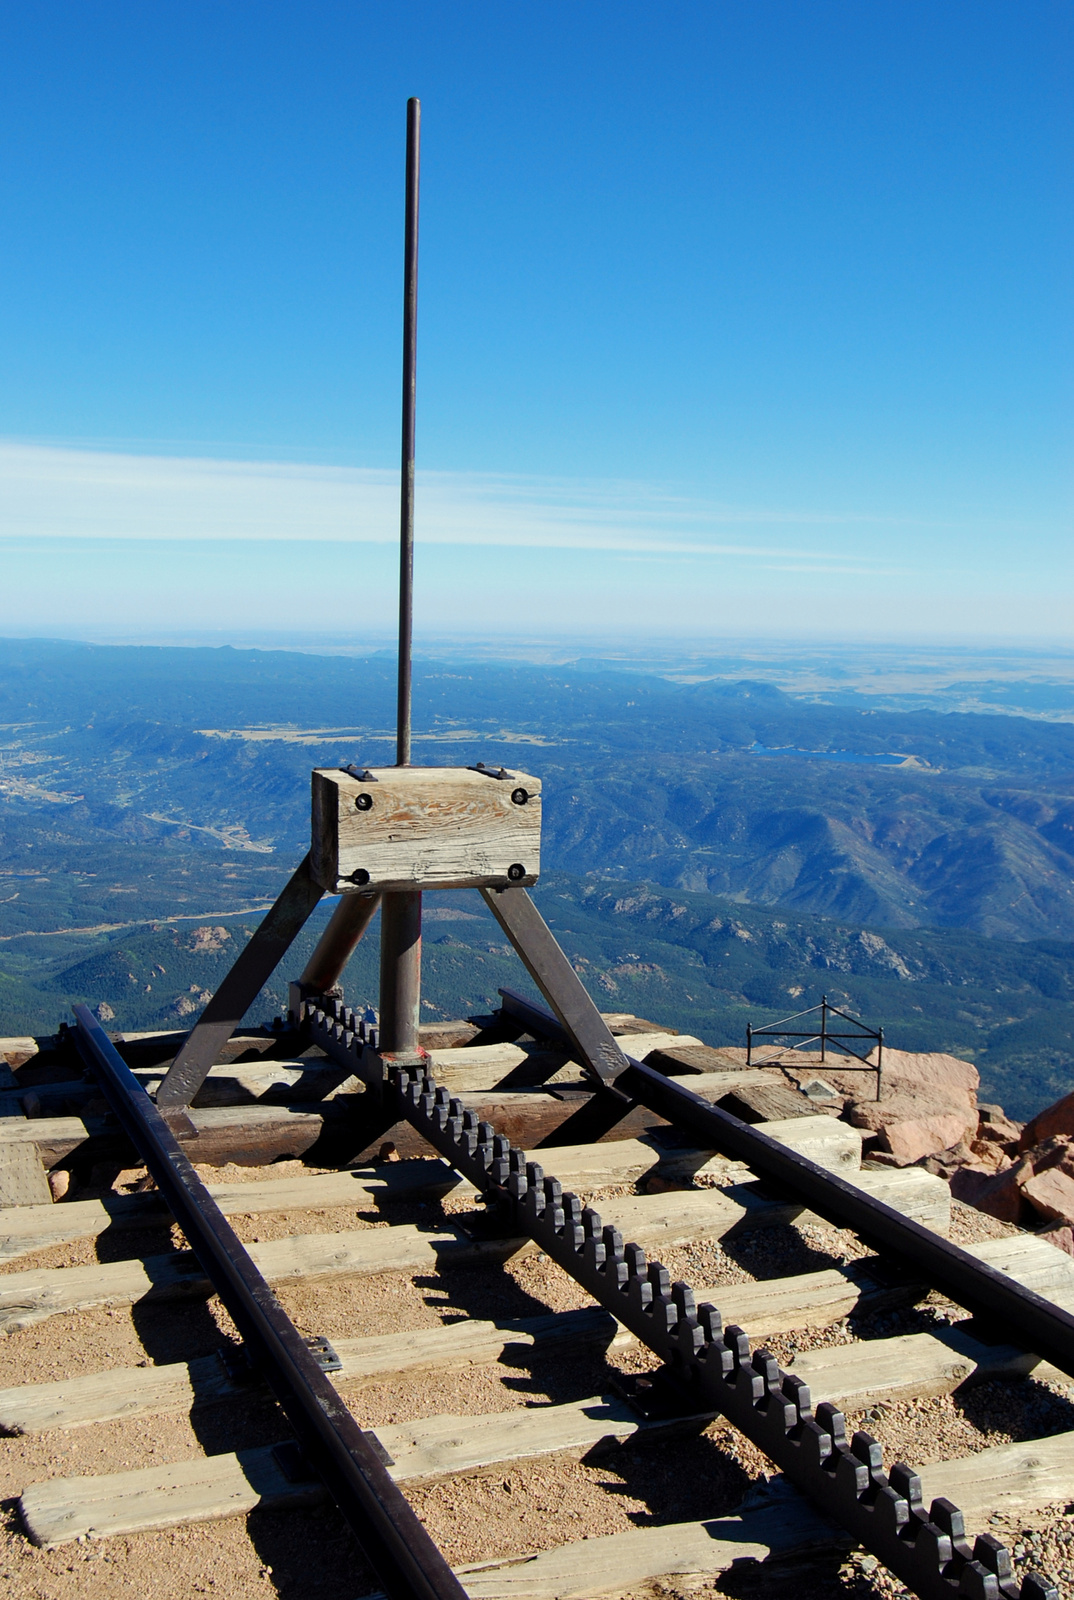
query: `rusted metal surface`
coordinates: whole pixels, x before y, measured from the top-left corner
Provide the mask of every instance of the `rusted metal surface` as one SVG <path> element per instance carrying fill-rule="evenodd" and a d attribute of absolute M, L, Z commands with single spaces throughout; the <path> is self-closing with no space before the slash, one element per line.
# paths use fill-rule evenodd
<path fill-rule="evenodd" d="M 324 892 L 311 878 L 307 855 L 234 963 L 176 1057 L 157 1094 L 158 1106 L 179 1108 L 188 1107 L 226 1043 L 293 942 Z"/>
<path fill-rule="evenodd" d="M 293 1324 L 203 1184 L 162 1116 L 122 1059 L 87 1006 L 75 1006 L 79 1044 L 124 1129 L 140 1153 L 187 1240 L 242 1335 L 245 1351 L 287 1415 L 309 1464 L 329 1489 L 392 1600 L 463 1600 L 466 1593 L 387 1470 L 375 1441 L 364 1433 L 325 1374 L 322 1364 Z"/>

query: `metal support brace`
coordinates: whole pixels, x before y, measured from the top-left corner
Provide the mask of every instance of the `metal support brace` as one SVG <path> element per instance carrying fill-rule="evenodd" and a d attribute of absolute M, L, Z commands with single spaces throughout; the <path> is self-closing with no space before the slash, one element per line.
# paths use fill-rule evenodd
<path fill-rule="evenodd" d="M 724 1327 L 716 1307 L 696 1304 L 692 1288 L 684 1282 L 671 1283 L 667 1270 L 644 1253 L 552 1177 L 419 1068 L 390 1069 L 385 1080 L 381 1058 L 363 1045 L 352 1014 L 334 998 L 309 999 L 307 1013 L 312 1037 L 339 1058 L 348 1057 L 391 1114 L 405 1117 L 456 1169 L 499 1207 L 506 1230 L 527 1235 L 662 1359 L 687 1415 L 722 1414 L 771 1458 L 803 1493 L 925 1600 L 1058 1600 L 1058 1590 L 1033 1573 L 1017 1585 L 1007 1550 L 990 1534 L 967 1542 L 962 1512 L 948 1500 L 936 1499 L 926 1511 L 920 1478 L 900 1462 L 885 1473 L 880 1445 L 863 1431 L 847 1440 L 844 1415 L 827 1402 L 813 1410 L 808 1388 L 764 1350 L 754 1351 L 740 1327 Z M 801 1156 L 795 1158 L 824 1182 L 841 1182 Z M 740 1123 L 739 1127 L 776 1147 L 776 1142 Z"/>
<path fill-rule="evenodd" d="M 361 895 L 344 894 L 339 901 L 299 980 L 300 985 L 322 992 L 331 990 L 339 980 L 346 965 L 365 933 L 380 904 L 380 896 L 376 894 Z"/>
<path fill-rule="evenodd" d="M 569 1042 L 597 1081 L 610 1089 L 629 1063 L 559 944 L 525 888 L 515 887 L 503 889 L 480 889 L 480 893 L 511 942 L 533 980 L 554 1011 Z"/>
<path fill-rule="evenodd" d="M 336 1501 L 392 1600 L 465 1600 L 465 1591 L 386 1469 L 374 1437 L 361 1429 L 325 1374 L 323 1360 L 297 1331 L 172 1135 L 164 1119 L 85 1005 L 76 1005 L 77 1041 L 123 1128 L 138 1149 L 200 1263 L 233 1318 L 252 1362 L 269 1384 L 294 1429 L 304 1454 Z"/>
<path fill-rule="evenodd" d="M 310 876 L 307 855 L 230 969 L 187 1038 L 160 1085 L 156 1099 L 161 1108 L 188 1108 L 226 1043 L 318 903 L 324 891 Z"/>

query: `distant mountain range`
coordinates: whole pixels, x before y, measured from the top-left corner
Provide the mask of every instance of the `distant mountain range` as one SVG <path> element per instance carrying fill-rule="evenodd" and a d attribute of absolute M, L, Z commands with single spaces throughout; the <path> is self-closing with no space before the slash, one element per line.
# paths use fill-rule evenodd
<path fill-rule="evenodd" d="M 1074 1081 L 1074 1031 L 1068 986 L 1074 945 L 1074 724 L 915 708 L 904 712 L 795 696 L 763 682 L 681 683 L 641 672 L 454 661 L 418 664 L 415 688 L 416 759 L 423 765 L 493 761 L 538 774 L 545 784 L 544 883 L 539 894 L 601 997 L 723 1042 L 743 1042 L 746 1019 L 768 1020 L 828 990 L 888 1029 L 894 1044 L 972 1054 L 1002 1102 L 1028 1110 Z M 180 1025 L 199 1005 L 307 845 L 310 767 L 393 761 L 394 664 L 390 658 L 356 659 L 269 651 L 131 648 L 0 640 L 0 1028 L 52 1028 L 73 997 L 110 1003 L 122 1027 Z M 519 969 L 479 907 L 448 898 L 429 902 L 426 996 L 436 1013 L 486 1007 Z M 357 958 L 351 981 L 372 998 L 374 944 Z M 209 949 L 193 930 L 222 925 L 230 935 Z M 263 996 L 263 1010 L 283 1004 L 282 976 Z"/>
<path fill-rule="evenodd" d="M 1022 1119 L 1070 1088 L 1074 1074 L 1074 944 L 1055 941 L 1013 943 L 953 930 L 878 932 L 801 914 L 750 907 L 706 894 L 661 891 L 650 885 L 585 881 L 553 872 L 535 892 L 538 903 L 602 1009 L 633 1011 L 716 1044 L 744 1045 L 747 1021 L 759 1026 L 818 1003 L 822 996 L 884 1031 L 888 1044 L 900 1049 L 946 1051 L 975 1061 L 982 1073 L 982 1098 L 997 1100 Z M 0 959 L 0 1032 L 52 1031 L 77 999 L 100 1007 L 107 1026 L 122 1029 L 189 1027 L 257 920 L 227 914 L 218 920 L 164 920 L 79 940 L 36 941 L 32 960 L 17 968 L 8 945 Z M 497 1005 L 500 986 L 531 989 L 521 965 L 475 892 L 426 897 L 423 963 L 424 1017 L 429 1020 L 486 1013 Z M 251 1010 L 251 1020 L 266 1022 L 287 1007 L 287 979 L 301 969 L 329 912 L 320 910 Z M 378 939 L 376 923 L 346 971 L 345 989 L 352 1004 L 377 1004 Z"/>
<path fill-rule="evenodd" d="M 949 926 L 1009 939 L 1074 938 L 1074 725 L 998 715 L 879 710 L 798 699 L 766 683 L 682 685 L 636 673 L 453 663 L 418 667 L 415 692 L 416 754 L 422 764 L 495 760 L 538 773 L 545 782 L 545 860 L 572 873 L 640 879 L 882 927 Z M 157 840 L 200 856 L 222 850 L 260 885 L 274 854 L 292 855 L 306 837 L 309 767 L 355 759 L 386 763 L 393 759 L 394 664 L 261 651 L 131 648 L 0 641 L 0 797 L 0 869 L 26 860 L 28 847 L 71 865 L 87 848 Z"/>

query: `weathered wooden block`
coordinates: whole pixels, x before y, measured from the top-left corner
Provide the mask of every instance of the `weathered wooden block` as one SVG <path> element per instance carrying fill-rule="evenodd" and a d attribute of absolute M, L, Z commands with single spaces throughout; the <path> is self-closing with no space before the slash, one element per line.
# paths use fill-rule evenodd
<path fill-rule="evenodd" d="M 317 769 L 312 773 L 312 877 L 330 893 L 438 888 L 527 886 L 538 881 L 540 861 L 541 783 L 530 775 L 501 768 L 391 768 Z"/>
<path fill-rule="evenodd" d="M 0 1143 L 0 1207 L 15 1207 L 51 1204 L 52 1197 L 43 1165 L 36 1149 L 32 1144 Z"/>

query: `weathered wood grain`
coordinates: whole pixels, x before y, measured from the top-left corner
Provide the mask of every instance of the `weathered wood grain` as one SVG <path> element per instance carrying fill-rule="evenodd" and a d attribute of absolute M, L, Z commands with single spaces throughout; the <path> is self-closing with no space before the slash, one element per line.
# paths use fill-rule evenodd
<path fill-rule="evenodd" d="M 210 1520 L 286 1504 L 306 1504 L 324 1492 L 319 1484 L 288 1484 L 278 1470 L 270 1447 L 121 1473 L 50 1480 L 27 1487 L 18 1501 L 24 1524 L 34 1543 L 53 1548 L 80 1537 L 105 1537 Z M 519 1409 L 483 1415 L 436 1416 L 417 1422 L 378 1427 L 375 1434 L 393 1461 L 388 1470 L 396 1481 L 460 1472 L 498 1462 L 556 1453 L 585 1451 L 605 1440 L 619 1440 L 698 1425 L 687 1420 L 673 1425 L 644 1421 L 628 1404 L 615 1398 L 596 1397 L 572 1404 Z"/>
<path fill-rule="evenodd" d="M 332 893 L 430 888 L 533 885 L 540 871 L 541 780 L 519 772 L 502 779 L 466 768 L 368 768 L 370 781 L 362 781 L 336 769 L 316 769 L 312 781 L 312 869 L 315 880 Z M 523 871 L 512 878 L 508 869 L 520 865 Z M 511 797 L 525 795 L 521 804 Z"/>
<path fill-rule="evenodd" d="M 1028 1234 L 1019 1234 L 1008 1237 L 986 1241 L 965 1247 L 969 1254 L 1007 1274 L 1026 1287 L 1070 1310 L 1074 1310 L 1074 1259 L 1044 1239 Z"/>
<path fill-rule="evenodd" d="M 760 1130 L 830 1171 L 856 1176 L 860 1172 L 862 1140 L 861 1132 L 838 1120 L 821 1115 L 810 1117 L 795 1117 L 759 1124 Z M 709 1152 L 675 1151 L 669 1147 L 660 1167 L 662 1174 L 696 1178 L 717 1178 L 720 1182 L 743 1181 L 750 1176 L 749 1169 L 743 1164 Z"/>
<path fill-rule="evenodd" d="M 519 1241 L 474 1242 L 457 1226 L 423 1229 L 409 1224 L 330 1234 L 298 1235 L 248 1246 L 249 1253 L 270 1284 L 293 1278 L 372 1274 L 387 1271 L 434 1271 L 446 1257 L 454 1261 L 501 1260 Z M 141 1259 L 78 1267 L 29 1270 L 0 1275 L 0 1333 L 9 1334 L 36 1324 L 57 1313 L 111 1305 L 128 1305 L 146 1299 L 207 1296 L 213 1291 L 192 1253 L 180 1252 Z"/>
<path fill-rule="evenodd" d="M 765 1505 L 736 1515 L 700 1522 L 638 1528 L 616 1534 L 578 1541 L 511 1561 L 455 1569 L 471 1600 L 579 1600 L 604 1594 L 647 1592 L 654 1580 L 673 1577 L 711 1579 L 737 1565 L 743 1567 L 795 1552 L 841 1550 L 850 1544 L 846 1535 L 815 1512 L 807 1501 L 777 1479 Z M 384 1600 L 380 1594 L 367 1600 Z"/>
<path fill-rule="evenodd" d="M 1053 1437 L 993 1447 L 962 1459 L 920 1467 L 926 1505 L 934 1498 L 942 1496 L 954 1501 L 978 1526 L 987 1516 L 999 1512 L 1025 1514 L 1040 1510 L 1055 1502 L 1069 1502 L 1074 1496 L 1074 1433 L 1068 1432 Z"/>
<path fill-rule="evenodd" d="M 23 1143 L 0 1143 L 0 1209 L 15 1208 L 28 1206 L 51 1205 L 51 1194 L 44 1168 L 34 1145 Z M 0 1217 L 0 1229 L 4 1223 Z"/>
<path fill-rule="evenodd" d="M 351 1073 L 331 1061 L 318 1058 L 273 1058 L 215 1064 L 194 1098 L 194 1106 L 236 1106 L 267 1102 L 317 1102 L 346 1093 L 361 1093 L 365 1086 Z M 564 1052 L 533 1044 L 496 1043 L 484 1045 L 435 1048 L 430 1051 L 436 1080 L 454 1093 L 502 1088 L 507 1090 L 564 1082 L 583 1084 L 582 1068 Z M 85 1080 L 65 1080 L 18 1089 L 13 1078 L 10 1092 L 0 1091 L 0 1117 L 75 1115 L 100 1093 L 96 1086 Z M 150 1095 L 155 1095 L 165 1074 L 166 1064 L 136 1067 L 131 1069 Z M 677 1037 L 669 1033 L 652 1032 L 631 1037 L 632 1052 L 646 1057 L 661 1042 Z"/>
<path fill-rule="evenodd" d="M 457 1223 L 423 1229 L 409 1224 L 351 1232 L 300 1235 L 250 1246 L 250 1254 L 271 1283 L 294 1277 L 438 1269 L 438 1264 L 466 1259 L 497 1261 L 538 1249 L 530 1239 L 473 1239 Z M 191 1254 L 184 1253 L 82 1267 L 31 1269 L 0 1275 L 0 1332 L 14 1332 L 60 1312 L 102 1305 L 131 1304 L 148 1296 L 207 1295 L 211 1289 Z M 699 1240 L 715 1240 L 733 1232 L 783 1224 L 803 1214 L 800 1204 L 769 1198 L 759 1184 L 747 1183 L 712 1189 L 614 1197 L 604 1219 L 619 1226 L 624 1236 L 653 1252 Z M 929 1214 L 929 1203 L 921 1204 L 920 1180 L 929 1177 L 917 1169 L 893 1170 L 891 1176 L 906 1192 L 902 1197 L 921 1219 Z M 861 1173 L 861 1181 L 888 1175 Z"/>
<path fill-rule="evenodd" d="M 544 1046 L 503 1043 L 443 1050 L 431 1050 L 433 1075 L 438 1083 L 453 1093 L 478 1091 L 497 1087 L 508 1089 L 543 1083 L 584 1082 L 581 1066 L 564 1051 L 553 1051 Z M 663 1031 L 625 1036 L 625 1045 L 634 1058 L 646 1060 L 651 1053 L 678 1036 Z"/>
<path fill-rule="evenodd" d="M 1065 1382 L 1070 1380 L 1049 1364 L 1039 1363 L 1033 1354 L 1011 1344 L 986 1344 L 957 1324 L 947 1329 L 803 1352 L 796 1355 L 789 1369 L 808 1383 L 815 1400 L 828 1400 L 846 1409 L 862 1408 L 877 1402 L 945 1395 L 960 1387 L 994 1378 L 1015 1378 L 1034 1372 L 1035 1377 Z"/>
<path fill-rule="evenodd" d="M 764 1501 L 734 1517 L 640 1529 L 596 1539 L 579 1541 L 539 1554 L 457 1570 L 471 1600 L 571 1600 L 639 1590 L 662 1578 L 710 1579 L 735 1565 L 808 1550 L 839 1549 L 849 1543 L 847 1536 L 823 1519 L 780 1477 L 775 1478 Z M 949 1462 L 922 1467 L 925 1504 L 945 1496 L 960 1506 L 968 1520 L 971 1539 L 990 1515 L 1001 1511 L 1029 1518 L 1074 1495 L 1074 1433 L 1049 1439 L 995 1447 Z"/>
<path fill-rule="evenodd" d="M 569 1600 L 639 1590 L 662 1578 L 710 1579 L 736 1565 L 811 1550 L 837 1550 L 849 1544 L 846 1535 L 824 1520 L 780 1477 L 773 1480 L 765 1502 L 732 1517 L 646 1528 L 572 1543 L 539 1554 L 456 1570 L 471 1600 Z M 994 1512 L 1014 1512 L 1029 1517 L 1074 1494 L 1074 1435 L 995 1448 L 922 1469 L 926 1504 L 943 1495 L 959 1504 L 971 1522 L 971 1535 Z"/>
<path fill-rule="evenodd" d="M 23 1523 L 34 1543 L 53 1549 L 80 1537 L 103 1538 L 223 1518 L 260 1509 L 309 1504 L 325 1493 L 317 1481 L 297 1484 L 283 1477 L 269 1447 L 114 1474 L 56 1479 L 29 1485 L 18 1500 Z M 619 1441 L 669 1429 L 667 1424 L 649 1424 L 618 1400 L 595 1398 L 581 1403 L 473 1416 L 444 1416 L 378 1428 L 375 1433 L 394 1462 L 389 1469 L 396 1481 L 460 1472 L 499 1462 L 588 1449 L 606 1439 Z M 621 1534 L 598 1542 L 597 1562 L 575 1544 L 528 1560 L 523 1567 L 501 1564 L 495 1578 L 501 1585 L 505 1571 L 530 1580 L 507 1588 L 467 1586 L 471 1594 L 566 1595 L 619 1588 L 639 1577 L 726 1569 L 728 1552 L 710 1550 L 734 1518 L 648 1531 L 654 1539 L 637 1541 Z M 939 1495 L 954 1501 L 976 1523 L 996 1511 L 1028 1513 L 1074 1495 L 1074 1433 L 994 1448 L 922 1469 L 926 1504 Z M 840 1541 L 827 1524 L 776 1481 L 770 1537 L 750 1540 L 760 1551 Z M 727 1541 L 741 1558 L 742 1540 L 731 1536 Z M 621 1558 L 629 1554 L 644 1564 L 627 1567 Z"/>
<path fill-rule="evenodd" d="M 475 1189 L 440 1159 L 385 1162 L 375 1167 L 246 1183 L 208 1183 L 206 1187 L 226 1215 L 308 1212 L 349 1205 L 367 1209 L 395 1200 L 477 1194 Z M 169 1215 L 160 1194 L 148 1193 L 13 1207 L 0 1214 L 0 1263 L 49 1246 L 102 1235 L 104 1231 L 155 1228 L 166 1225 Z M 567 1187 L 590 1197 L 606 1187 L 630 1184 L 650 1172 L 669 1170 L 676 1173 L 703 1160 L 707 1153 L 662 1149 L 654 1140 L 620 1140 L 610 1144 L 557 1147 L 549 1166 Z M 549 1160 L 545 1152 L 528 1151 L 527 1159 Z"/>
<path fill-rule="evenodd" d="M 770 1073 L 769 1081 L 759 1085 L 736 1084 L 727 1089 L 717 1102 L 720 1107 L 743 1121 L 755 1123 L 815 1115 L 815 1108 L 804 1093 L 783 1082 L 773 1081 Z"/>
<path fill-rule="evenodd" d="M 438 1327 L 334 1341 L 343 1369 L 333 1380 L 351 1385 L 393 1373 L 435 1370 L 513 1359 L 513 1352 L 540 1346 L 589 1343 L 620 1349 L 636 1345 L 636 1338 L 598 1305 L 524 1319 L 463 1320 Z M 190 1408 L 250 1393 L 250 1387 L 232 1381 L 216 1355 L 158 1367 L 122 1368 L 49 1383 L 22 1385 L 0 1390 L 0 1429 L 12 1434 L 33 1433 Z M 915 1297 L 913 1286 L 890 1287 L 873 1279 L 868 1260 L 843 1271 L 832 1269 L 769 1281 L 697 1289 L 698 1301 L 718 1304 L 726 1323 L 742 1326 L 753 1340 L 809 1327 L 826 1327 L 857 1310 L 865 1311 Z"/>

